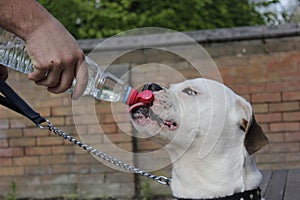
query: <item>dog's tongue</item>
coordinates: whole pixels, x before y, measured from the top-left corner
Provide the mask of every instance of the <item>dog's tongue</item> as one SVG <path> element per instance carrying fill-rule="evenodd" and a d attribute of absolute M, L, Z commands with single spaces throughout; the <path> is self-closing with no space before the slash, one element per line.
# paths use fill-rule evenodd
<path fill-rule="evenodd" d="M 154 101 L 154 97 L 153 92 L 149 90 L 145 90 L 139 93 L 136 89 L 132 89 L 130 93 L 126 103 L 129 105 L 129 112 L 130 112 L 135 109 L 139 107 L 146 106 L 144 105 L 150 104 Z"/>

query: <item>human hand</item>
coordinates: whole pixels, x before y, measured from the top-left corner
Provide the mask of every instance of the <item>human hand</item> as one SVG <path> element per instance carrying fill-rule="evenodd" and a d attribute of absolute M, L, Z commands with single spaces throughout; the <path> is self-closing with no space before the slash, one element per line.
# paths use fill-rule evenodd
<path fill-rule="evenodd" d="M 41 25 L 35 30 L 30 33 L 25 39 L 26 45 L 26 49 L 30 57 L 35 68 L 33 72 L 28 75 L 29 79 L 34 81 L 38 85 L 46 86 L 51 93 L 62 93 L 71 87 L 74 77 L 76 80 L 76 84 L 72 96 L 73 99 L 78 99 L 84 91 L 87 84 L 87 66 L 84 60 L 84 54 L 77 42 L 73 37 L 63 26 L 63 25 L 54 18 L 52 18 Z"/>
<path fill-rule="evenodd" d="M 3 65 L 0 64 L 0 80 L 1 78 L 4 82 L 8 77 L 8 72 L 7 68 Z"/>

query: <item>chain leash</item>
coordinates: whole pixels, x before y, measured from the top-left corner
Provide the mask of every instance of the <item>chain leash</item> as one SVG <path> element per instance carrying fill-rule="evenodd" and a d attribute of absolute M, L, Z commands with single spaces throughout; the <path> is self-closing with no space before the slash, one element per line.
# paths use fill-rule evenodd
<path fill-rule="evenodd" d="M 136 174 L 152 179 L 163 185 L 167 185 L 169 186 L 171 182 L 171 179 L 164 176 L 157 176 L 126 163 L 115 158 L 107 154 L 96 149 L 91 146 L 79 141 L 53 125 L 50 121 L 46 119 L 46 121 L 47 125 L 43 126 L 42 124 L 38 124 L 38 127 L 44 130 L 50 130 L 50 131 L 66 140 L 67 140 L 89 152 L 101 159 L 127 171 Z"/>
<path fill-rule="evenodd" d="M 48 130 L 61 137 L 66 140 L 68 140 L 73 143 L 79 146 L 85 150 L 102 159 L 114 165 L 133 173 L 141 175 L 147 177 L 156 181 L 161 184 L 166 185 L 170 185 L 171 179 L 167 178 L 163 176 L 157 176 L 130 165 L 119 160 L 86 144 L 83 143 L 72 137 L 63 131 L 54 126 L 50 121 L 44 118 L 38 113 L 31 108 L 8 84 L 0 78 L 0 104 L 26 117 L 30 120 L 40 128 L 44 130 Z"/>

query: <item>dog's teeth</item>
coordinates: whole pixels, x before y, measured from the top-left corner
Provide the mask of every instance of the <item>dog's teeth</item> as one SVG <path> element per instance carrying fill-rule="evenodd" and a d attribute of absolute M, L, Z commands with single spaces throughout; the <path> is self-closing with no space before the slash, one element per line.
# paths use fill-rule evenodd
<path fill-rule="evenodd" d="M 176 122 L 167 120 L 167 121 L 164 122 L 164 125 L 168 127 L 169 129 L 173 130 L 177 128 L 177 123 Z"/>

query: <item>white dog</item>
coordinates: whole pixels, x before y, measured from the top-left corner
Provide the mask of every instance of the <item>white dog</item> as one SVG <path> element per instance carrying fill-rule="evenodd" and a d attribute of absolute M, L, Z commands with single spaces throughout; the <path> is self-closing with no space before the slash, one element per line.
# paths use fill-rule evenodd
<path fill-rule="evenodd" d="M 257 168 L 252 154 L 257 151 L 269 142 L 258 124 L 257 126 L 250 104 L 244 99 L 222 84 L 216 81 L 199 78 L 171 85 L 169 89 L 163 88 L 156 84 L 149 84 L 144 88 L 154 91 L 155 101 L 150 105 L 134 105 L 131 109 L 131 114 L 132 120 L 137 130 L 142 133 L 154 136 L 162 143 L 169 154 L 173 164 L 172 171 L 172 175 L 171 188 L 173 196 L 179 199 L 237 199 L 241 200 L 254 199 L 262 199 L 259 186 L 262 176 Z"/>

